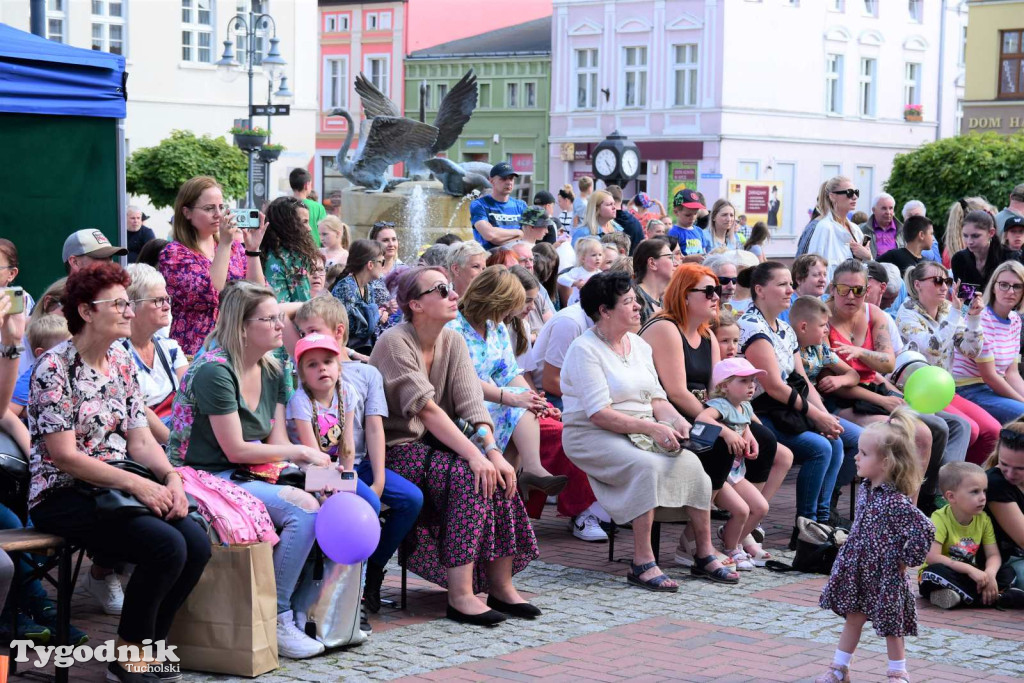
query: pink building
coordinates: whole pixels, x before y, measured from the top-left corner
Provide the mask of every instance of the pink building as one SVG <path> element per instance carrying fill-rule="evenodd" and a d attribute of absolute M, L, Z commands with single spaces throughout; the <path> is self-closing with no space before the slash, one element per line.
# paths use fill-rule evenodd
<path fill-rule="evenodd" d="M 513 10 L 490 12 L 479 11 L 465 12 L 466 3 L 461 0 L 319 0 L 320 85 L 316 148 L 311 170 L 322 199 L 330 199 L 349 183 L 334 170 L 334 159 L 347 134 L 344 118 L 326 116 L 326 112 L 338 107 L 346 109 L 357 119 L 362 113 L 353 85 L 355 77 L 361 72 L 404 111 L 404 57 L 413 51 L 551 15 L 552 0 L 519 0 Z M 357 131 L 352 143 L 353 150 L 358 146 Z"/>

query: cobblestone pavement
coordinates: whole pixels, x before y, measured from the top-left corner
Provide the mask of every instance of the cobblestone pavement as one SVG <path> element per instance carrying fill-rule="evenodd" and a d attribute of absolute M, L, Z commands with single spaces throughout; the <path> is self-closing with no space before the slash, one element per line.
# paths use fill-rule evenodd
<path fill-rule="evenodd" d="M 380 680 L 567 680 L 796 681 L 813 679 L 829 663 L 843 620 L 817 607 L 817 597 L 825 578 L 796 573 L 777 574 L 762 570 L 743 573 L 740 586 L 726 586 L 690 579 L 686 571 L 673 565 L 671 550 L 681 527 L 665 526 L 662 532 L 662 567 L 682 585 L 677 594 L 653 594 L 629 587 L 624 580 L 625 564 L 608 561 L 608 544 L 586 544 L 572 538 L 550 505 L 535 524 L 543 555 L 516 578 L 518 587 L 546 613 L 536 621 L 511 620 L 494 629 L 472 628 L 444 620 L 445 595 L 441 590 L 410 575 L 408 610 L 386 608 L 373 620 L 375 633 L 364 645 L 303 661 L 281 660 L 281 668 L 255 679 L 261 683 Z M 1024 680 L 1024 613 L 989 610 L 939 611 L 919 600 L 920 636 L 907 639 L 908 664 L 916 681 Z M 885 642 L 867 628 L 854 662 L 854 680 L 885 681 Z M 74 622 L 99 640 L 113 636 L 117 620 L 100 614 L 80 587 L 73 604 Z M 792 481 L 780 493 L 768 529 L 770 549 L 782 546 L 788 533 L 783 520 L 792 518 Z M 93 664 L 72 671 L 72 680 L 100 681 L 103 672 Z M 627 557 L 631 551 L 631 531 L 622 529 L 617 538 L 615 557 Z M 398 598 L 398 568 L 393 566 L 385 582 L 384 596 Z M 186 680 L 205 681 L 245 680 L 189 673 Z"/>

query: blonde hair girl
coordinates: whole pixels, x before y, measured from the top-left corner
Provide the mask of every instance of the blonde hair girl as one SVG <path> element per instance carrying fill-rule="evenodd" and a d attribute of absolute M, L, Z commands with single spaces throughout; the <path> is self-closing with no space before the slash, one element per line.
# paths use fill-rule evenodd
<path fill-rule="evenodd" d="M 344 265 L 347 261 L 348 253 L 351 242 L 350 227 L 335 216 L 329 215 L 319 221 L 318 228 L 323 246 L 320 251 L 324 254 L 327 269 L 336 264 Z M 325 233 L 329 234 L 325 239 Z"/>
<path fill-rule="evenodd" d="M 604 245 L 597 239 L 593 237 L 580 237 L 575 246 L 576 266 L 558 276 L 559 293 L 566 305 L 571 305 L 579 301 L 579 291 L 589 278 L 601 270 L 604 259 Z M 594 192 L 596 196 L 600 192 Z"/>

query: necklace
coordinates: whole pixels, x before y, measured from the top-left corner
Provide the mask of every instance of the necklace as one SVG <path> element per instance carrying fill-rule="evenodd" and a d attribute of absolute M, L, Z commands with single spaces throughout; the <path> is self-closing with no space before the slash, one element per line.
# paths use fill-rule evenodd
<path fill-rule="evenodd" d="M 614 347 L 612 343 L 602 331 L 595 325 L 592 329 L 593 329 L 596 336 L 609 347 L 612 352 L 623 364 L 628 366 L 629 363 L 627 354 L 625 352 L 625 341 L 623 341 L 623 352 L 619 353 Z"/>

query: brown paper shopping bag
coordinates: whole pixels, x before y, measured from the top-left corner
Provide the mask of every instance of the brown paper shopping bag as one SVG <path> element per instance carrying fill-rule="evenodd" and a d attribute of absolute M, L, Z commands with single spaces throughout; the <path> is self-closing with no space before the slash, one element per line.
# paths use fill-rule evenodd
<path fill-rule="evenodd" d="M 167 640 L 175 647 L 182 669 L 254 677 L 279 667 L 276 634 L 277 600 L 271 544 L 264 542 L 250 545 L 212 545 L 212 556 L 199 582 L 177 615 Z"/>

